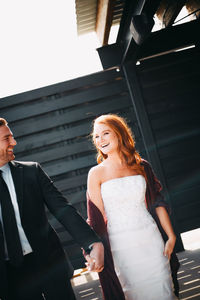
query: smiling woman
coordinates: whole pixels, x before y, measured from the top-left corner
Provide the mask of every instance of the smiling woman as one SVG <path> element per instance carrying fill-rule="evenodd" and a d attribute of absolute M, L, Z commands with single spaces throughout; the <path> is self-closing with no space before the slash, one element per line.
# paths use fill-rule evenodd
<path fill-rule="evenodd" d="M 166 208 L 157 201 L 163 198 L 160 193 L 161 185 L 154 175 L 149 164 L 141 158 L 135 147 L 135 142 L 131 131 L 124 119 L 114 114 L 103 115 L 95 119 L 93 126 L 93 141 L 97 149 L 98 153 L 97 159 L 98 165 L 90 169 L 88 176 L 88 188 L 87 192 L 88 200 L 88 222 L 104 240 L 105 252 L 105 269 L 99 274 L 105 300 L 112 299 L 120 300 L 125 299 L 130 300 L 135 299 L 142 300 L 146 299 L 151 300 L 172 300 L 176 298 L 173 292 L 171 275 L 169 271 L 169 260 L 173 251 L 176 239 Z M 152 204 L 156 205 L 156 213 L 162 228 L 165 232 L 168 238 L 165 245 L 163 241 L 156 223 L 149 211 Z"/>
<path fill-rule="evenodd" d="M 141 159 L 139 154 L 135 148 L 135 142 L 132 133 L 125 120 L 118 116 L 111 114 L 103 115 L 95 119 L 93 129 L 93 141 L 97 149 L 98 153 L 97 162 L 99 163 L 108 157 L 106 152 L 104 148 L 98 147 L 99 141 L 99 135 L 104 132 L 104 136 L 108 133 L 108 142 L 109 140 L 109 136 L 112 140 L 112 144 L 113 142 L 116 147 L 115 148 L 123 162 L 128 165 L 132 170 L 134 169 L 141 174 L 145 176 L 143 169 L 140 165 Z M 98 138 L 95 137 L 97 133 Z"/>
<path fill-rule="evenodd" d="M 114 131 L 110 129 L 111 128 L 104 124 L 96 124 L 94 127 L 94 139 L 96 147 L 105 155 L 107 155 L 107 152 L 115 151 L 117 149 L 118 145 L 118 140 L 116 135 Z"/>

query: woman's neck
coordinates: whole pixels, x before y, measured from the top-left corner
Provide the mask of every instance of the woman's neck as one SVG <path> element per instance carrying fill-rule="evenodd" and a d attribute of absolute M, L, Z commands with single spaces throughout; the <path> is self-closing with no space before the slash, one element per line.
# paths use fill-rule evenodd
<path fill-rule="evenodd" d="M 122 160 L 118 153 L 111 153 L 113 154 L 109 154 L 107 160 L 106 158 L 106 163 L 113 167 L 113 168 L 122 169 L 127 167 L 127 165 L 124 160 Z"/>

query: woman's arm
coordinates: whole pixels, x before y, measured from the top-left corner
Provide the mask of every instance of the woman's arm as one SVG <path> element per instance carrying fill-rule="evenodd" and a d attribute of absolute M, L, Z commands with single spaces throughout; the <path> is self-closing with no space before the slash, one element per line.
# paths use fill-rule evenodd
<path fill-rule="evenodd" d="M 176 239 L 176 238 L 170 219 L 168 213 L 165 208 L 166 207 L 157 207 L 156 210 L 157 215 L 159 219 L 161 225 L 163 229 L 168 237 L 168 239 L 165 245 L 164 254 L 166 256 L 170 259 L 172 253 L 175 245 Z"/>
<path fill-rule="evenodd" d="M 88 174 L 87 187 L 87 191 L 90 199 L 96 206 L 100 211 L 105 221 L 106 219 L 106 218 L 103 201 L 101 195 L 101 171 L 98 167 L 94 167 L 91 169 L 90 170 Z"/>
<path fill-rule="evenodd" d="M 101 184 L 100 177 L 101 177 L 98 171 L 97 167 L 93 167 L 89 172 L 88 174 L 87 187 L 87 191 L 89 199 L 94 203 L 101 213 L 104 218 L 104 214 L 105 216 L 103 202 L 101 196 Z M 101 272 L 103 269 L 102 264 L 103 266 L 103 262 L 104 258 L 102 255 L 100 261 L 101 262 L 97 261 L 98 255 L 96 255 L 94 251 L 94 247 L 90 254 L 90 256 L 86 255 L 85 257 L 87 261 L 87 265 L 89 270 L 92 271 Z M 97 253 L 98 254 L 98 251 L 96 251 Z M 103 252 L 102 250 L 101 253 Z"/>

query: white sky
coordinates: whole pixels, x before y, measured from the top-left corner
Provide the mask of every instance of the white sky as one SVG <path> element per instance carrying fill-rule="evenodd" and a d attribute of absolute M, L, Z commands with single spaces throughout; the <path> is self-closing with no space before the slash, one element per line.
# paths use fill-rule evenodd
<path fill-rule="evenodd" d="M 101 46 L 98 41 L 95 33 L 78 37 L 76 35 L 75 0 L 0 0 L 0 98 L 64 81 L 96 72 L 102 70 L 101 63 L 97 52 L 95 49 Z M 114 26 L 111 30 L 109 43 L 114 43 L 119 26 Z M 178 17 L 179 19 L 182 15 L 187 15 L 187 11 L 182 10 Z M 156 26 L 161 25 L 157 24 L 153 30 L 157 30 Z"/>
<path fill-rule="evenodd" d="M 0 98 L 30 90 L 64 81 L 102 70 L 102 67 L 96 50 L 100 45 L 97 40 L 95 33 L 77 38 L 76 33 L 75 7 L 74 0 L 0 0 Z"/>

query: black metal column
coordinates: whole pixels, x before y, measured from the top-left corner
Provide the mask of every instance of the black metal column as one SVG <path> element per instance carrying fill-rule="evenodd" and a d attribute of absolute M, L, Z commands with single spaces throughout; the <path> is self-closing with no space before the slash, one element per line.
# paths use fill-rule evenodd
<path fill-rule="evenodd" d="M 164 193 L 166 201 L 170 204 L 172 204 L 170 195 L 162 167 L 159 157 L 158 151 L 149 120 L 146 110 L 140 86 L 138 80 L 136 71 L 136 67 L 134 62 L 130 62 L 123 65 L 122 67 L 125 77 L 134 109 L 136 116 L 138 124 L 143 140 L 148 161 L 151 163 L 158 177 L 162 183 Z M 182 241 L 176 223 L 176 219 L 172 211 L 171 219 L 177 236 L 176 249 L 178 251 L 183 251 L 184 249 Z"/>

